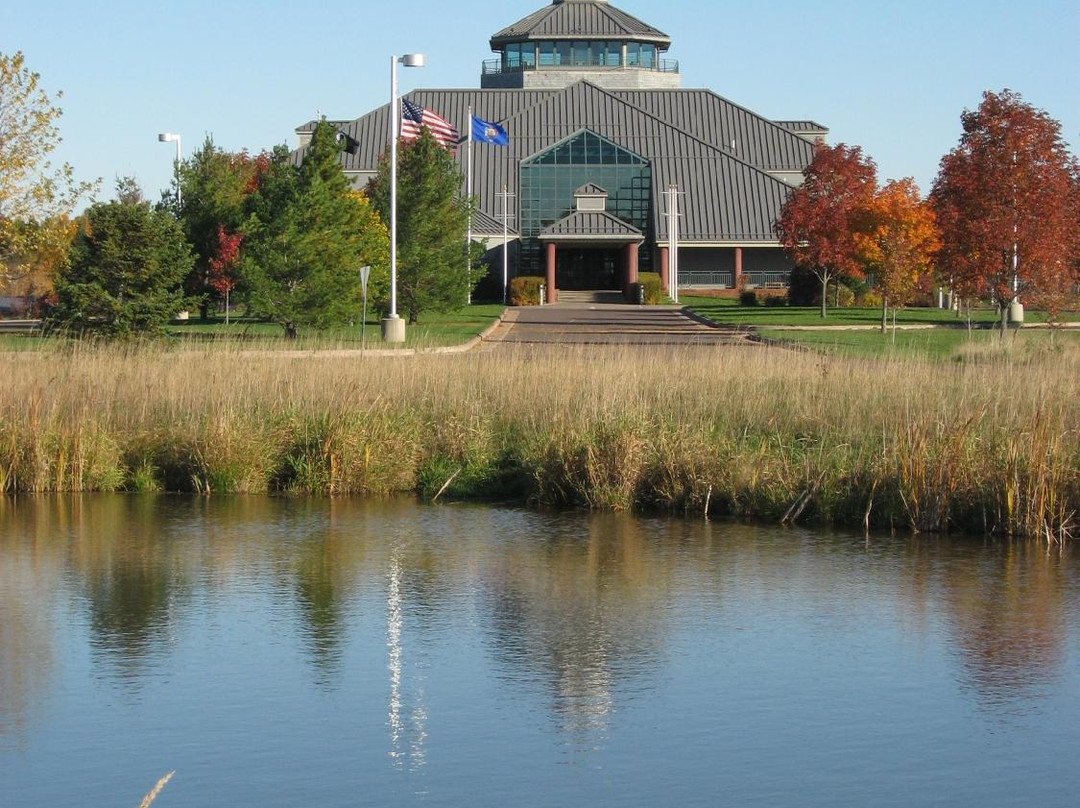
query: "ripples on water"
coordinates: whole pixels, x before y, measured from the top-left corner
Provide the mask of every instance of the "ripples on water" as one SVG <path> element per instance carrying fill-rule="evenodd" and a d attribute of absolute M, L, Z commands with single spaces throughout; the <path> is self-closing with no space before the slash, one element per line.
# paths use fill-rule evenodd
<path fill-rule="evenodd" d="M 698 522 L 478 508 L 252 498 L 86 497 L 0 500 L 0 805 L 134 805 L 162 773 L 177 770 L 160 803 L 166 805 L 715 805 L 1073 805 L 1080 777 L 1071 751 L 1080 741 L 1076 655 L 1080 576 L 1075 548 L 1050 553 L 1035 544 L 936 539 L 876 538 Z"/>

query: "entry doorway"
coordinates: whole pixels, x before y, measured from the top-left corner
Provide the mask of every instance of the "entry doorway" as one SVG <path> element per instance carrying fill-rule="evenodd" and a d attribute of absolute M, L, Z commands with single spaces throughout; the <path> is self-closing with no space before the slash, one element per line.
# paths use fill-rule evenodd
<path fill-rule="evenodd" d="M 621 289 L 620 276 L 624 250 L 595 248 L 591 249 L 579 249 L 562 246 L 558 251 L 556 273 L 556 287 L 561 290 L 576 291 L 617 290 Z"/>

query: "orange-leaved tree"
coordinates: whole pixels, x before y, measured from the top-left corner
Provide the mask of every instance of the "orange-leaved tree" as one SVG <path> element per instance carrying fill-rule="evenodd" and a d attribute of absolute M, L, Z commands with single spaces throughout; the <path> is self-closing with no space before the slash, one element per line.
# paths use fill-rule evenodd
<path fill-rule="evenodd" d="M 821 316 L 826 317 L 826 300 L 829 281 L 840 276 L 860 278 L 864 275 L 858 233 L 876 191 L 876 166 L 871 158 L 864 156 L 859 146 L 849 147 L 842 143 L 833 146 L 819 144 L 811 162 L 804 171 L 804 183 L 794 190 L 782 210 L 775 229 L 783 247 L 795 263 L 811 270 L 822 284 Z"/>
<path fill-rule="evenodd" d="M 864 211 L 864 218 L 855 231 L 863 262 L 873 271 L 877 287 L 882 296 L 882 334 L 886 332 L 888 307 L 905 306 L 928 277 L 933 255 L 941 245 L 933 211 L 922 198 L 913 178 L 889 181 L 873 198 Z"/>
<path fill-rule="evenodd" d="M 1020 292 L 1037 297 L 1068 281 L 1076 253 L 1077 232 L 1074 209 L 1076 163 L 1065 147 L 1059 123 L 1026 102 L 1016 93 L 1006 90 L 999 94 L 986 92 L 978 109 L 962 114 L 963 133 L 957 146 L 942 159 L 931 197 L 941 230 L 942 244 L 938 258 L 941 273 L 955 278 L 960 293 L 991 295 L 999 308 L 1004 337 L 1010 307 L 1020 299 Z"/>

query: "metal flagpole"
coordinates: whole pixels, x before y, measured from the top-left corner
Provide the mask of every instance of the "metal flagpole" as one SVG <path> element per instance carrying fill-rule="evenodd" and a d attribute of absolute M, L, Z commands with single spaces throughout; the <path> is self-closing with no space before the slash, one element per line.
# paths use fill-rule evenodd
<path fill-rule="evenodd" d="M 508 199 L 507 186 L 504 184 L 502 193 L 503 207 L 503 295 L 502 300 L 504 306 L 507 302 L 508 266 Z"/>
<path fill-rule="evenodd" d="M 468 291 L 467 296 L 467 304 L 471 305 L 471 235 L 473 192 L 472 180 L 473 168 L 473 139 L 472 135 L 473 121 L 473 112 L 471 104 L 468 108 L 468 120 L 467 125 L 468 135 L 467 158 L 467 199 L 469 207 L 469 215 L 466 250 Z"/>

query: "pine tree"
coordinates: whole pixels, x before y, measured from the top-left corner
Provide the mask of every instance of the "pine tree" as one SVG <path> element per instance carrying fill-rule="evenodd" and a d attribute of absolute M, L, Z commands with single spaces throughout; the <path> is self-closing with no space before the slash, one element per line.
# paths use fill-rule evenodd
<path fill-rule="evenodd" d="M 323 328 L 355 318 L 360 308 L 359 267 L 372 266 L 368 294 L 377 300 L 385 298 L 388 285 L 388 242 L 386 231 L 362 195 L 351 191 L 338 159 L 341 150 L 334 127 L 323 120 L 317 126 L 300 167 L 293 165 L 287 148 L 276 149 L 265 172 L 258 177 L 258 189 L 249 199 L 240 276 L 249 290 L 252 311 L 282 325 L 288 337 L 295 337 L 301 324 Z"/>
<path fill-rule="evenodd" d="M 74 333 L 116 337 L 155 335 L 184 305 L 182 282 L 195 261 L 178 223 L 172 215 L 131 194 L 131 186 L 121 179 L 119 191 L 123 199 L 91 206 L 79 223 L 79 229 L 70 249 L 68 264 L 59 271 L 55 282 L 57 303 L 47 318 L 51 326 Z"/>
<path fill-rule="evenodd" d="M 462 306 L 468 298 L 471 284 L 478 280 L 477 273 L 471 271 L 466 241 L 471 202 L 461 196 L 462 176 L 451 153 L 436 140 L 429 130 L 423 128 L 419 138 L 399 144 L 397 211 L 398 242 L 397 291 L 402 311 L 407 312 L 410 324 L 415 324 L 423 311 L 447 311 Z M 368 194 L 384 222 L 389 222 L 389 157 L 386 153 L 380 162 L 378 173 L 368 188 Z"/>

